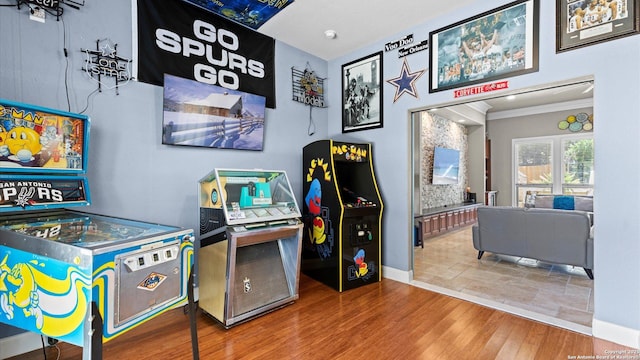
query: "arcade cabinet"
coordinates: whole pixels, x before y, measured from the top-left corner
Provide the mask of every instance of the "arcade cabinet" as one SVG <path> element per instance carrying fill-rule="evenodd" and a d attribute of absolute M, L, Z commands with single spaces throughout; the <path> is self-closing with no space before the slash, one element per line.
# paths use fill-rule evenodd
<path fill-rule="evenodd" d="M 303 211 L 304 233 L 301 265 L 303 273 L 340 291 L 351 289 L 381 280 L 381 228 L 383 204 L 375 177 L 372 158 L 371 145 L 366 143 L 348 143 L 329 140 L 320 140 L 307 145 L 303 150 L 303 188 L 304 202 Z"/>

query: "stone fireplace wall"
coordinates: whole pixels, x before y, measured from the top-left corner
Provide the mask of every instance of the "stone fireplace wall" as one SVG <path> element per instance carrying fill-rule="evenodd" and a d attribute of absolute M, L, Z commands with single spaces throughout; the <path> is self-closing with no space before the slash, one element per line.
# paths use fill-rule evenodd
<path fill-rule="evenodd" d="M 422 209 L 442 206 L 460 203 L 464 201 L 464 194 L 468 181 L 468 160 L 467 127 L 441 116 L 424 111 L 421 116 L 420 159 L 420 197 Z M 461 155 L 458 184 L 444 185 L 432 185 L 433 154 L 435 146 L 459 150 Z"/>

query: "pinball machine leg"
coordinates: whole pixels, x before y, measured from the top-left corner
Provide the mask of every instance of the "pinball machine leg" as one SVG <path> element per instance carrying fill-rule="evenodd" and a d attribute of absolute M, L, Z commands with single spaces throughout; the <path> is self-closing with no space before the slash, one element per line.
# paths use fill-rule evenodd
<path fill-rule="evenodd" d="M 187 292 L 189 311 L 191 334 L 192 350 L 193 360 L 199 360 L 199 352 L 197 331 L 196 320 L 196 315 L 197 307 L 194 300 L 194 289 L 193 291 L 194 283 L 193 285 L 194 277 L 194 267 L 192 264 L 191 268 L 187 288 Z"/>
<path fill-rule="evenodd" d="M 85 320 L 89 326 L 87 327 L 88 331 L 85 336 L 82 359 L 85 360 L 102 360 L 103 321 L 96 303 L 92 300 L 90 309 L 87 313 L 87 317 Z"/>

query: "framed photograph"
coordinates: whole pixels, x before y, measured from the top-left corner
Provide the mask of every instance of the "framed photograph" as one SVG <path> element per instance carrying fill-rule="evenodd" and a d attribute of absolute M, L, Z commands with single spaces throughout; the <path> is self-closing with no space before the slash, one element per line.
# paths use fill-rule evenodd
<path fill-rule="evenodd" d="M 167 74 L 164 74 L 162 143 L 168 145 L 189 146 L 243 150 L 263 150 L 266 99 L 262 96 L 229 89 Z"/>
<path fill-rule="evenodd" d="M 640 0 L 556 0 L 556 52 L 566 51 L 593 44 L 639 33 L 639 14 Z"/>
<path fill-rule="evenodd" d="M 343 107 L 342 128 L 343 133 L 374 128 L 381 128 L 383 125 L 383 98 L 381 82 L 383 59 L 383 53 L 381 51 L 371 55 L 346 64 L 342 66 L 342 87 L 343 91 L 342 102 Z"/>
<path fill-rule="evenodd" d="M 538 71 L 538 42 L 539 8 L 538 0 L 519 0 L 429 33 L 430 52 L 429 65 L 429 92 L 431 93 L 514 76 Z"/>

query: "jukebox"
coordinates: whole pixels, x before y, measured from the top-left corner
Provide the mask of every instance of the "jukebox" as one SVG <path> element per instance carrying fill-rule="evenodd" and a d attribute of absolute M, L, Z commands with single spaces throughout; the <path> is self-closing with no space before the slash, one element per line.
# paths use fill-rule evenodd
<path fill-rule="evenodd" d="M 199 307 L 227 328 L 289 304 L 298 299 L 302 226 L 300 219 L 300 212 L 285 172 L 274 170 L 249 170 L 215 169 L 199 181 L 200 209 L 200 246 L 198 258 L 199 268 Z"/>
<path fill-rule="evenodd" d="M 189 279 L 193 257 L 193 231 L 176 227 L 69 210 L 72 206 L 86 206 L 90 204 L 90 193 L 85 174 L 88 146 L 89 120 L 86 116 L 0 100 L 0 322 L 83 347 L 83 359 L 102 358 L 102 344 L 149 319 L 177 306 L 186 304 L 188 295 L 193 295 Z M 198 343 L 193 343 L 195 357 Z"/>
<path fill-rule="evenodd" d="M 311 277 L 341 291 L 350 289 L 381 280 L 381 226 L 383 205 L 376 181 L 372 161 L 371 145 L 339 142 L 331 140 L 320 140 L 307 145 L 303 150 L 303 185 L 304 205 L 303 209 L 304 235 L 301 264 L 302 272 Z"/>

